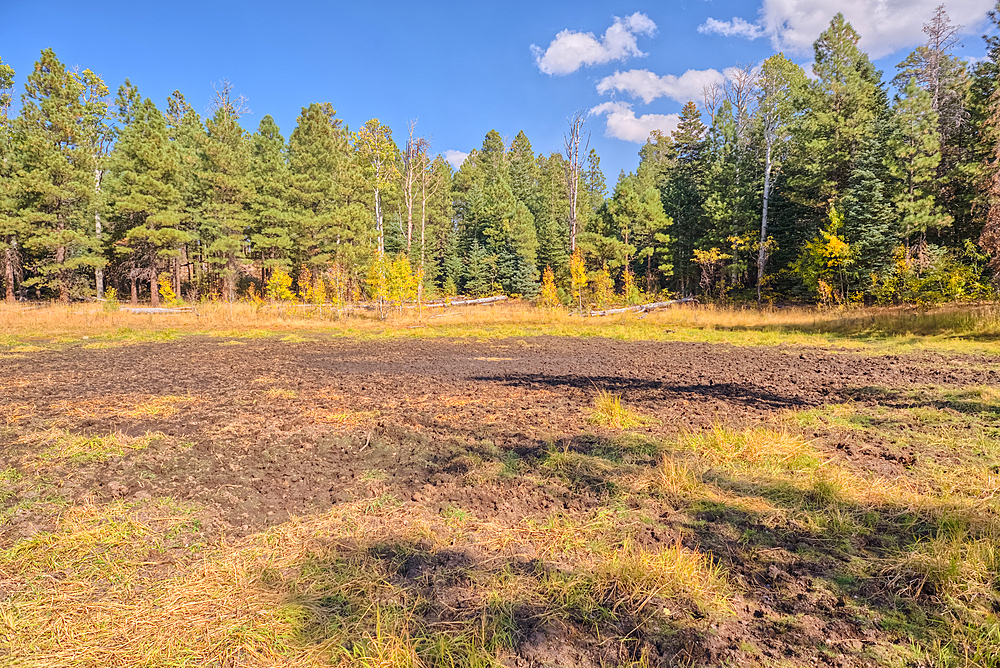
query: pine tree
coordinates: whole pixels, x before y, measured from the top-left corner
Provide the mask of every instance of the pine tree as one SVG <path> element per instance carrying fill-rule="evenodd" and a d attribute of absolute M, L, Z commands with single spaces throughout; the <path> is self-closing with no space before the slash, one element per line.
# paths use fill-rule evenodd
<path fill-rule="evenodd" d="M 181 228 L 183 197 L 179 186 L 181 165 L 176 146 L 170 141 L 164 116 L 148 98 L 135 105 L 128 104 L 127 123 L 122 127 L 110 165 L 110 174 L 106 181 L 110 218 L 114 224 L 115 254 L 130 257 L 130 265 L 139 270 L 149 283 L 152 306 L 158 306 L 160 268 L 165 260 L 177 258 L 182 244 L 192 240 L 192 235 Z M 119 108 L 126 108 L 128 97 L 135 90 L 126 84 L 119 91 Z M 139 271 L 132 273 L 133 280 L 139 277 Z"/>
<path fill-rule="evenodd" d="M 874 119 L 883 112 L 886 102 L 880 74 L 874 67 L 866 54 L 858 49 L 859 35 L 839 12 L 814 44 L 814 72 L 818 78 L 810 84 L 805 100 L 809 106 L 797 127 L 799 170 L 794 183 L 799 201 L 809 201 L 815 209 L 817 224 L 821 222 L 829 202 L 841 197 L 847 191 L 854 153 Z"/>
<path fill-rule="evenodd" d="M 915 234 L 925 241 L 928 230 L 949 226 L 951 217 L 943 213 L 935 203 L 934 190 L 938 179 L 937 168 L 941 159 L 938 114 L 933 108 L 933 101 L 930 93 L 918 87 L 915 79 L 910 79 L 896 108 L 896 120 L 899 130 L 892 146 L 895 158 L 894 173 L 902 181 L 902 188 L 896 199 L 896 205 L 902 217 L 902 233 L 907 246 Z"/>
<path fill-rule="evenodd" d="M 168 97 L 165 116 L 170 140 L 174 146 L 181 166 L 177 186 L 181 193 L 183 204 L 181 211 L 181 223 L 183 228 L 190 233 L 193 241 L 183 245 L 180 254 L 174 263 L 174 290 L 177 295 L 181 294 L 182 281 L 181 270 L 182 266 L 188 266 L 188 278 L 196 283 L 202 263 L 195 261 L 193 249 L 202 249 L 198 239 L 200 228 L 200 213 L 202 209 L 201 190 L 198 179 L 198 174 L 201 168 L 201 148 L 205 140 L 205 129 L 199 116 L 179 91 L 175 91 Z"/>
<path fill-rule="evenodd" d="M 704 167 L 703 157 L 705 136 L 707 129 L 701 121 L 701 116 L 694 102 L 688 102 L 683 108 L 677 129 L 670 135 L 670 146 L 665 165 L 650 164 L 646 169 L 645 160 L 641 162 L 639 171 L 643 178 L 651 181 L 656 178 L 656 170 L 662 170 L 660 188 L 664 211 L 668 217 L 676 223 L 674 230 L 673 258 L 672 262 L 681 292 L 686 294 L 696 285 L 698 279 L 692 260 L 694 251 L 704 234 L 703 221 L 703 196 L 701 189 Z M 647 256 L 647 290 L 653 290 L 651 266 L 652 258 Z"/>
<path fill-rule="evenodd" d="M 287 198 L 297 217 L 296 234 L 297 247 L 293 251 L 296 264 L 304 263 L 318 270 L 329 263 L 336 262 L 349 266 L 357 266 L 368 256 L 371 246 L 369 202 L 371 198 L 364 185 L 359 164 L 354 159 L 349 133 L 329 103 L 314 103 L 302 109 L 289 140 L 288 155 L 290 179 Z"/>
<path fill-rule="evenodd" d="M 284 139 L 270 114 L 261 119 L 256 135 L 251 138 L 252 146 L 251 174 L 255 195 L 250 204 L 250 241 L 254 253 L 261 263 L 261 284 L 266 284 L 268 271 L 274 267 L 281 267 L 288 272 L 291 267 L 291 257 L 295 243 L 294 232 L 295 217 L 288 204 L 289 170 Z"/>
<path fill-rule="evenodd" d="M 24 233 L 24 228 L 17 213 L 18 205 L 15 189 L 14 179 L 16 172 L 14 134 L 9 113 L 12 102 L 12 93 L 15 73 L 13 69 L 0 61 L 0 262 L 3 272 L 2 277 L 5 288 L 5 300 L 12 303 L 15 299 L 15 284 L 20 273 L 21 255 L 20 246 Z"/>
<path fill-rule="evenodd" d="M 567 267 L 569 256 L 568 220 L 569 216 L 569 202 L 565 177 L 566 172 L 561 154 L 554 153 L 547 157 L 539 155 L 536 161 L 539 177 L 538 205 L 534 212 L 536 235 L 539 245 L 537 254 L 539 266 L 551 266 L 557 273 Z"/>
<path fill-rule="evenodd" d="M 84 122 L 85 108 L 82 98 L 85 88 L 79 77 L 68 71 L 50 48 L 42 52 L 28 80 L 17 125 L 21 160 L 16 178 L 20 197 L 19 206 L 23 223 L 30 228 L 25 247 L 36 253 L 35 276 L 28 282 L 57 290 L 60 301 L 69 301 L 71 294 L 88 292 L 87 281 L 82 271 L 103 265 L 91 228 L 94 194 L 94 159 L 87 142 Z"/>
<path fill-rule="evenodd" d="M 250 171 L 251 155 L 250 138 L 239 124 L 239 118 L 245 111 L 242 98 L 233 98 L 230 84 L 226 81 L 217 92 L 212 117 L 206 121 L 207 134 L 202 147 L 203 160 L 198 178 L 202 194 L 201 225 L 207 263 L 216 268 L 222 281 L 222 298 L 227 301 L 235 301 L 237 281 L 244 256 L 244 241 L 250 220 L 247 208 L 255 195 Z"/>
<path fill-rule="evenodd" d="M 482 148 L 479 152 L 476 167 L 481 173 L 468 192 L 466 208 L 467 233 L 496 260 L 496 280 L 507 292 L 528 295 L 534 295 L 538 278 L 537 261 L 538 244 L 534 218 L 527 206 L 516 198 L 510 183 L 510 156 L 505 152 L 502 137 L 494 130 L 486 135 Z"/>
<path fill-rule="evenodd" d="M 540 172 L 535 155 L 530 142 L 522 130 L 515 138 L 510 147 L 508 154 L 509 181 L 515 198 L 529 209 L 534 216 L 540 207 L 539 186 Z"/>

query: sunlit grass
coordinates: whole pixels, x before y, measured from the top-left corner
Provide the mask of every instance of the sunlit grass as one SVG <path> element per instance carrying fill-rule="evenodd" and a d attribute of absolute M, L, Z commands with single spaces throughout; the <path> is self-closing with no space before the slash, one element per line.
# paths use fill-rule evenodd
<path fill-rule="evenodd" d="M 645 420 L 636 412 L 623 404 L 621 396 L 605 390 L 598 390 L 595 400 L 593 412 L 591 416 L 591 423 L 602 426 L 622 430 L 640 426 Z"/>
<path fill-rule="evenodd" d="M 0 329 L 9 333 L 0 342 L 0 350 L 9 354 L 75 343 L 97 348 L 174 339 L 181 335 L 204 334 L 235 339 L 275 338 L 288 343 L 327 336 L 362 338 L 409 337 L 446 337 L 484 339 L 546 335 L 610 338 L 624 340 L 692 341 L 749 345 L 813 345 L 879 353 L 936 350 L 960 352 L 987 352 L 1000 337 L 1000 308 L 994 305 L 950 306 L 924 310 L 912 308 L 864 308 L 819 310 L 805 307 L 755 309 L 750 307 L 680 306 L 642 315 L 633 313 L 601 318 L 583 318 L 560 309 L 542 309 L 517 301 L 483 306 L 455 307 L 446 312 L 409 309 L 382 320 L 363 310 L 339 312 L 331 309 L 262 308 L 246 303 L 207 303 L 197 306 L 197 312 L 165 316 L 106 311 L 89 304 L 55 305 L 27 310 L 20 306 L 0 305 Z"/>

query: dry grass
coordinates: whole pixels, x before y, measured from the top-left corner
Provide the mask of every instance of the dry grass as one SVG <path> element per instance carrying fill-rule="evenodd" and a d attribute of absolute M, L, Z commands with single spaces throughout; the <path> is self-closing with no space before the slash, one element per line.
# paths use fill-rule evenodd
<path fill-rule="evenodd" d="M 622 430 L 636 427 L 643 424 L 644 420 L 638 413 L 624 405 L 620 395 L 599 389 L 595 400 L 593 412 L 590 419 L 590 423 L 610 428 Z"/>
<path fill-rule="evenodd" d="M 388 578 L 395 567 L 377 557 L 372 547 L 428 540 L 445 547 L 470 534 L 480 546 L 503 540 L 507 530 L 471 517 L 443 525 L 426 510 L 398 507 L 386 512 L 369 512 L 368 502 L 349 504 L 308 520 L 294 521 L 240 541 L 199 552 L 183 549 L 184 539 L 196 525 L 195 516 L 168 503 L 116 504 L 70 508 L 54 532 L 40 534 L 0 553 L 0 578 L 11 595 L 0 613 L 0 647 L 18 665 L 65 667 L 122 665 L 179 666 L 465 665 L 471 658 L 493 666 L 497 653 L 513 644 L 512 605 L 516 600 L 544 604 L 552 618 L 576 615 L 582 607 L 604 607 L 612 616 L 619 607 L 633 616 L 670 615 L 670 609 L 693 599 L 706 609 L 723 610 L 730 590 L 725 574 L 704 556 L 677 544 L 653 555 L 624 544 L 610 551 L 600 539 L 614 523 L 605 515 L 579 527 L 568 521 L 542 533 L 522 524 L 519 539 L 550 541 L 554 533 L 579 533 L 585 545 L 565 571 L 516 576 L 490 567 L 474 570 L 474 615 L 452 632 L 439 632 L 427 626 L 416 612 L 428 603 L 418 592 Z M 344 609 L 332 619 L 323 612 L 331 604 Z M 169 577 L 158 566 L 170 563 Z"/>
<path fill-rule="evenodd" d="M 55 427 L 47 430 L 32 432 L 19 438 L 16 443 L 33 445 L 37 448 L 26 461 L 25 465 L 37 467 L 56 461 L 64 462 L 71 461 L 82 463 L 103 461 L 114 456 L 121 456 L 128 452 L 145 449 L 156 439 L 165 438 L 163 434 L 150 432 L 138 437 L 132 437 L 120 432 L 113 432 L 107 435 L 89 436 L 77 434 Z"/>
<path fill-rule="evenodd" d="M 491 338 L 545 334 L 572 336 L 598 336 L 629 340 L 715 341 L 746 345 L 794 344 L 901 350 L 926 348 L 986 352 L 1000 335 L 1000 307 L 993 305 L 943 307 L 927 311 L 907 308 L 863 308 L 820 310 L 813 308 L 739 308 L 707 306 L 681 306 L 642 316 L 631 314 L 602 318 L 583 318 L 559 309 L 540 309 L 522 301 L 474 307 L 456 307 L 447 313 L 411 310 L 380 320 L 364 310 L 342 315 L 326 308 L 320 311 L 293 305 L 263 309 L 247 303 L 207 303 L 198 306 L 197 314 L 155 315 L 105 311 L 93 305 L 82 304 L 29 307 L 0 305 L 0 331 L 8 332 L 0 347 L 8 355 L 76 342 L 95 347 L 168 340 L 184 334 L 208 334 L 236 339 L 275 337 L 291 342 L 318 335 L 365 337 L 420 337 L 435 336 Z"/>

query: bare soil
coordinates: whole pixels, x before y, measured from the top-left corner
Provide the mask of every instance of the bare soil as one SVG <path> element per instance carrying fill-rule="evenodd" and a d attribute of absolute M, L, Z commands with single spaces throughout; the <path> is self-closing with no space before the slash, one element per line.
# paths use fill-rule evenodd
<path fill-rule="evenodd" d="M 664 439 L 720 424 L 739 428 L 772 422 L 785 412 L 840 402 L 906 402 L 913 387 L 958 388 L 999 383 L 989 359 L 931 354 L 875 356 L 812 348 L 760 348 L 694 343 L 661 343 L 549 337 L 487 341 L 428 339 L 290 341 L 188 337 L 176 341 L 94 349 L 79 345 L 2 360 L 0 399 L 7 425 L 0 418 L 0 471 L 8 466 L 24 472 L 24 488 L 0 504 L 9 509 L 23 501 L 41 442 L 22 436 L 55 428 L 81 434 L 163 434 L 146 448 L 99 460 L 56 460 L 45 469 L 47 478 L 69 502 L 166 497 L 202 505 L 206 541 L 241 536 L 342 503 L 389 494 L 403 502 L 436 509 L 457 508 L 501 523 L 585 512 L 609 500 L 609 492 L 598 485 L 558 485 L 518 476 L 472 485 L 465 476 L 470 454 L 486 460 L 511 453 L 529 464 L 551 449 L 594 453 L 612 436 L 587 422 L 598 389 L 620 393 L 627 405 L 654 419 L 634 432 L 647 439 Z M 621 619 L 604 629 L 582 625 L 554 625 L 519 611 L 520 636 L 511 666 L 594 665 L 622 660 L 638 643 L 660 660 L 719 665 L 730 662 L 764 665 L 782 659 L 798 665 L 872 666 L 872 648 L 906 642 L 900 632 L 886 628 L 828 585 L 842 571 L 847 552 L 832 542 L 815 540 L 791 526 L 777 533 L 754 517 L 728 508 L 701 507 L 682 512 L 664 501 L 656 522 L 636 535 L 651 550 L 679 539 L 689 547 L 713 554 L 742 588 L 734 616 L 715 624 L 635 639 Z M 826 455 L 890 476 L 903 473 L 917 458 L 939 454 L 902 450 L 887 439 L 815 430 L 805 435 Z M 440 619 L 460 613 L 454 582 L 436 589 L 432 574 L 495 567 L 497 556 L 456 549 L 408 562 L 397 577 L 424 585 Z M 0 527 L 0 549 L 51 526 L 52 516 L 17 510 Z M 766 534 L 775 554 L 740 539 L 747 531 Z M 879 550 L 877 535 L 852 549 Z M 499 555 L 515 567 L 524 567 L 524 556 Z M 630 650 L 608 650 L 609 635 Z"/>

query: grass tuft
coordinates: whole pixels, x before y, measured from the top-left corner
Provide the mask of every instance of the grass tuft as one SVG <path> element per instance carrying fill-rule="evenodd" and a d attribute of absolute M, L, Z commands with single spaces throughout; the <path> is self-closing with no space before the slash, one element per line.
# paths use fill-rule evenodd
<path fill-rule="evenodd" d="M 640 426 L 644 422 L 641 416 L 633 410 L 626 407 L 623 403 L 620 395 L 599 389 L 590 422 L 594 424 L 616 429 L 628 429 Z"/>

